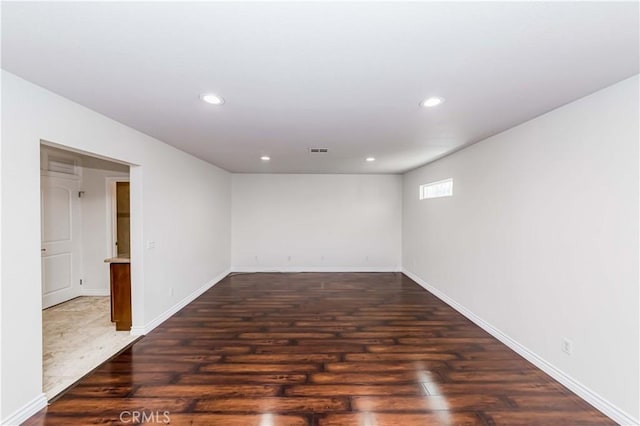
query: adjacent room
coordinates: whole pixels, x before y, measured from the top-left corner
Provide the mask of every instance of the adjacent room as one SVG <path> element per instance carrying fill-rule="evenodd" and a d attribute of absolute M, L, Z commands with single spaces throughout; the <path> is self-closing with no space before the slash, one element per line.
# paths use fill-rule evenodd
<path fill-rule="evenodd" d="M 130 333 L 131 323 L 130 300 L 122 301 L 119 285 L 119 268 L 127 268 L 130 254 L 129 166 L 41 144 L 41 241 L 43 361 L 43 391 L 50 400 L 137 338 Z M 128 317 L 125 325 L 121 320 L 124 313 Z M 130 287 L 130 278 L 124 285 Z"/>
<path fill-rule="evenodd" d="M 1 2 L 1 66 L 0 423 L 4 425 L 168 424 L 219 425 L 639 425 L 640 417 L 640 3 L 627 2 L 6 2 Z"/>

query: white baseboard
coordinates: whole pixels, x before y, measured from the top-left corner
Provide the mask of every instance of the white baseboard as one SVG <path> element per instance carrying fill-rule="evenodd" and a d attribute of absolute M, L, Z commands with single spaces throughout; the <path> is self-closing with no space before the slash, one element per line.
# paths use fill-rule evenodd
<path fill-rule="evenodd" d="M 83 296 L 110 296 L 110 290 L 108 289 L 98 289 L 86 288 L 82 288 L 80 291 L 80 295 Z"/>
<path fill-rule="evenodd" d="M 638 425 L 639 421 L 604 398 L 541 357 L 487 322 L 442 292 L 405 269 L 403 273 L 428 291 L 460 313 L 530 362 L 576 394 L 604 414 L 621 425 L 627 426 Z"/>
<path fill-rule="evenodd" d="M 298 272 L 402 272 L 401 268 L 397 266 L 382 267 L 370 266 L 344 267 L 302 266 L 237 266 L 230 268 L 232 272 L 252 273 L 263 272 L 293 273 Z"/>
<path fill-rule="evenodd" d="M 191 293 L 161 314 L 143 326 L 132 326 L 131 331 L 131 335 L 138 336 L 147 334 L 195 299 L 226 277 L 231 272 L 227 270 Z"/>
<path fill-rule="evenodd" d="M 17 426 L 24 422 L 39 411 L 47 406 L 47 400 L 45 394 L 41 393 L 36 397 L 1 422 L 2 425 L 11 426 Z"/>
<path fill-rule="evenodd" d="M 131 335 L 134 336 L 143 336 L 147 334 L 146 329 L 147 329 L 146 326 L 134 326 L 132 325 L 130 332 Z"/>

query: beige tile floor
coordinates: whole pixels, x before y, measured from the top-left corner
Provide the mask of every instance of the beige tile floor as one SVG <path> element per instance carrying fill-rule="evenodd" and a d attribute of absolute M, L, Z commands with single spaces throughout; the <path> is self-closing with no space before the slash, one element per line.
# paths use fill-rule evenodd
<path fill-rule="evenodd" d="M 47 399 L 51 399 L 86 374 L 137 338 L 126 331 L 115 331 L 115 324 L 110 322 L 110 297 L 89 297 L 80 297 L 44 310 L 43 315 L 43 386 Z"/>

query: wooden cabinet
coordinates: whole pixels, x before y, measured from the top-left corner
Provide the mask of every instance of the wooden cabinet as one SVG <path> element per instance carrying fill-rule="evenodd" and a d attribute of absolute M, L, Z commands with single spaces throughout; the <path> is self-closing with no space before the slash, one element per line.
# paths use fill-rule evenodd
<path fill-rule="evenodd" d="M 121 331 L 129 331 L 132 325 L 131 302 L 131 293 L 130 262 L 126 259 L 119 259 L 115 258 L 104 260 L 110 263 L 110 282 L 111 304 L 111 319 L 116 325 L 116 330 Z"/>

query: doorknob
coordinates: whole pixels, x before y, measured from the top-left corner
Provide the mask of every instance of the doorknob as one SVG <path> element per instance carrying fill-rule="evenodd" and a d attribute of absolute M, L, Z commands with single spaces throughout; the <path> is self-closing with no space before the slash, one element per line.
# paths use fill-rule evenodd
<path fill-rule="evenodd" d="M 41 252 L 45 252 L 46 250 L 46 248 L 41 248 Z"/>

